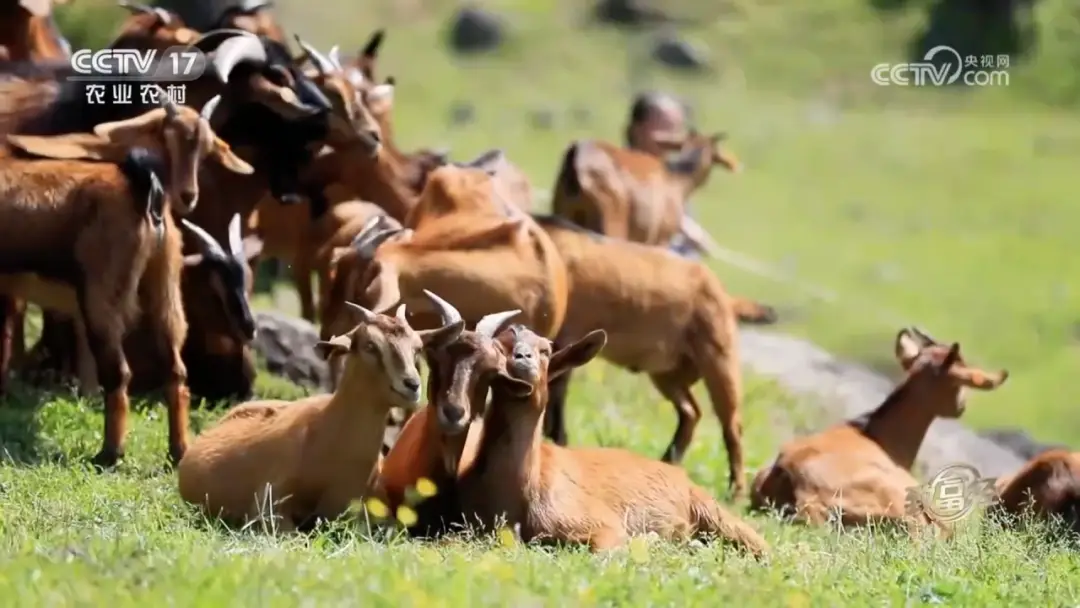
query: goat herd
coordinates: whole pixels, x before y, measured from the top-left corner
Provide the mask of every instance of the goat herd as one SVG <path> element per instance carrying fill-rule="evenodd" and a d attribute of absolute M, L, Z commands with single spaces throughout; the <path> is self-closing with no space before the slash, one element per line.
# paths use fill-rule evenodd
<path fill-rule="evenodd" d="M 679 468 L 702 412 L 690 388 L 702 378 L 723 430 L 733 497 L 746 494 L 739 408 L 742 398 L 737 323 L 776 321 L 772 308 L 728 294 L 707 266 L 665 248 L 675 233 L 687 233 L 707 253 L 708 240 L 682 216 L 685 201 L 717 165 L 738 165 L 716 136 L 693 132 L 669 139 L 667 159 L 597 141 L 579 141 L 568 147 L 554 188 L 552 216 L 534 215 L 529 181 L 499 150 L 462 164 L 431 150 L 401 153 L 390 134 L 395 81 L 375 78 L 381 31 L 350 61 L 297 40 L 303 54 L 295 59 L 267 6 L 227 14 L 213 31 L 195 32 L 171 12 L 125 3 L 131 13 L 112 44 L 117 48 L 160 49 L 186 44 L 205 52 L 212 69 L 188 86 L 182 103 L 160 88 L 156 106 L 87 103 L 83 84 L 66 79 L 67 47 L 43 15 L 18 8 L 5 34 L 0 126 L 7 136 L 0 162 L 0 392 L 14 366 L 26 382 L 75 375 L 82 391 L 104 391 L 104 444 L 92 462 L 110 468 L 123 456 L 130 393 L 163 390 L 168 407 L 169 448 L 183 499 L 234 525 L 272 514 L 280 529 L 301 529 L 341 515 L 359 498 L 377 497 L 394 509 L 423 478 L 434 482 L 439 492 L 417 506 L 416 535 L 442 534 L 457 524 L 518 524 L 522 538 L 586 544 L 595 550 L 618 546 L 629 536 L 653 531 L 665 538 L 718 537 L 760 557 L 769 545 L 752 527 L 727 510 Z M 915 530 L 931 525 L 951 533 L 930 507 L 907 503 L 913 461 L 932 419 L 962 415 L 965 389 L 995 390 L 1008 375 L 971 368 L 951 346 L 910 327 L 897 334 L 894 354 L 907 376 L 862 425 L 847 423 L 789 443 L 751 483 L 751 508 L 783 510 L 805 523 L 895 521 Z M 331 366 L 335 392 L 294 401 L 255 401 L 238 404 L 189 444 L 187 422 L 191 395 L 210 401 L 249 399 L 255 371 L 250 344 L 256 330 L 249 304 L 253 263 L 270 256 L 290 262 L 306 317 L 322 325 L 318 349 Z M 676 409 L 679 425 L 661 461 L 618 449 L 568 448 L 563 414 L 570 372 L 598 356 L 632 372 L 645 372 Z M 1068 452 L 1047 452 L 998 486 L 1004 510 L 1062 514 L 1080 505 L 1080 463 Z M 42 337 L 27 351 L 22 334 L 26 301 L 44 309 Z M 384 432 L 398 410 L 408 415 L 395 442 L 385 446 Z M 428 364 L 427 408 L 421 404 L 420 358 Z M 317 304 L 312 291 L 311 272 L 319 276 Z"/>

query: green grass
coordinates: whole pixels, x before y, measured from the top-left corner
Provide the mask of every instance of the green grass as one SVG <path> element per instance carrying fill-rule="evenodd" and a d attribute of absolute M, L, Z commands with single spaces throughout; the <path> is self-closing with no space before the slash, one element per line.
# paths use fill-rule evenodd
<path fill-rule="evenodd" d="M 127 459 L 115 473 L 95 473 L 80 463 L 99 447 L 101 410 L 63 394 L 21 392 L 0 409 L 0 437 L 6 452 L 0 471 L 0 594 L 6 606 L 135 605 L 149 601 L 174 605 L 349 605 L 382 606 L 618 605 L 685 606 L 737 600 L 765 606 L 902 604 L 995 605 L 1073 605 L 1080 597 L 1080 556 L 1064 545 L 1043 542 L 1034 532 L 1010 532 L 972 518 L 953 542 L 899 538 L 883 530 L 850 532 L 789 526 L 764 516 L 751 519 L 775 549 L 770 562 L 762 565 L 720 547 L 690 547 L 639 540 L 609 556 L 594 557 L 575 549 L 554 552 L 489 538 L 423 544 L 369 529 L 360 520 L 340 522 L 308 537 L 275 538 L 256 530 L 230 531 L 209 523 L 177 497 L 174 475 L 164 470 L 165 434 L 162 408 L 142 409 L 134 417 Z M 644 378 L 630 377 L 599 363 L 577 378 L 568 421 L 575 443 L 624 446 L 649 454 L 659 454 L 675 425 L 670 406 L 653 397 Z M 806 427 L 805 412 L 768 383 L 751 380 L 745 405 L 749 463 L 758 467 L 771 458 L 781 435 Z M 718 426 L 711 414 L 702 424 L 685 464 L 695 479 L 721 494 L 726 474 Z M 197 429 L 215 417 L 201 411 L 195 418 Z"/>
<path fill-rule="evenodd" d="M 634 78 L 627 75 L 629 38 L 609 31 L 582 31 L 570 3 L 509 0 L 488 3 L 510 15 L 512 43 L 496 58 L 469 61 L 450 59 L 438 38 L 447 1 L 425 2 L 420 14 L 398 15 L 386 1 L 361 4 L 280 1 L 284 23 L 324 49 L 336 42 L 353 49 L 377 26 L 389 26 L 382 71 L 399 79 L 397 130 L 404 147 L 450 144 L 459 159 L 499 145 L 532 175 L 538 188 L 549 188 L 563 146 L 576 137 L 619 137 L 629 90 L 650 86 L 674 88 L 694 102 L 702 126 L 728 129 L 749 170 L 738 177 L 719 175 L 695 200 L 696 212 L 720 243 L 789 269 L 798 280 L 825 286 L 838 294 L 837 302 L 818 301 L 797 290 L 716 262 L 713 266 L 734 291 L 770 301 L 786 312 L 783 329 L 891 371 L 890 343 L 898 325 L 916 322 L 941 338 L 960 340 L 973 362 L 1014 372 L 1002 390 L 974 397 L 965 419 L 980 426 L 1021 425 L 1045 440 L 1080 443 L 1068 387 L 1075 362 L 1073 311 L 1079 301 L 1075 248 L 1066 245 L 1080 214 L 1072 199 L 1072 174 L 1080 157 L 1080 129 L 1073 113 L 1049 104 L 1076 103 L 1075 11 L 1063 0 L 1042 0 L 1036 11 L 1042 44 L 1016 69 L 1009 89 L 946 93 L 874 88 L 868 81 L 870 65 L 903 59 L 905 45 L 922 26 L 924 2 L 885 18 L 857 0 L 824 0 L 814 3 L 736 0 L 723 3 L 723 19 L 688 34 L 710 46 L 719 75 L 699 80 L 677 79 L 637 62 Z M 0 412 L 0 598 L 17 605 L 129 605 L 154 600 L 178 604 L 355 605 L 715 605 L 725 600 L 789 606 L 850 604 L 1075 605 L 1080 597 L 1077 553 L 1031 533 L 1003 532 L 977 518 L 952 542 L 915 542 L 879 532 L 851 533 L 787 526 L 766 518 L 751 518 L 775 549 L 769 565 L 759 565 L 717 548 L 696 549 L 662 544 L 595 557 L 572 551 L 555 553 L 487 541 L 438 545 L 367 539 L 359 525 L 344 523 L 311 537 L 284 540 L 208 525 L 176 496 L 174 476 L 162 470 L 166 431 L 160 407 L 134 415 L 127 462 L 114 474 L 92 474 L 79 463 L 98 449 L 101 426 L 100 402 L 26 391 L 9 398 Z M 674 431 L 674 414 L 645 379 L 595 362 L 575 379 L 568 424 L 574 444 L 615 445 L 658 456 Z M 784 437 L 821 426 L 814 409 L 751 376 L 744 409 L 748 463 L 753 469 L 770 461 Z M 727 463 L 714 415 L 706 414 L 685 462 L 693 478 L 720 495 Z M 460 99 L 475 105 L 477 120 L 465 129 L 448 124 L 449 105 Z M 297 392 L 287 382 L 260 376 L 261 392 L 286 396 Z M 532 128 L 529 116 L 538 109 L 553 113 L 553 129 Z M 92 13 L 93 0 L 66 8 L 65 22 Z M 103 30 L 84 25 L 83 36 L 104 40 Z M 589 121 L 574 121 L 577 108 L 589 109 Z M 214 416 L 199 412 L 195 429 Z"/>

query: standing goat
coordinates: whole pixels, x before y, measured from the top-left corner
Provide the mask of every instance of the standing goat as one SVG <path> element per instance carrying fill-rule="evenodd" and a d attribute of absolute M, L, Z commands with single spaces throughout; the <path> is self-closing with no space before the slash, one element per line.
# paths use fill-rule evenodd
<path fill-rule="evenodd" d="M 868 417 L 864 429 L 848 421 L 814 435 L 793 440 L 784 445 L 773 464 L 759 471 L 752 484 L 751 507 L 755 509 L 775 508 L 805 522 L 820 525 L 828 520 L 831 511 L 838 510 L 842 525 L 864 525 L 875 520 L 902 523 L 912 532 L 931 523 L 948 530 L 923 509 L 912 514 L 908 507 L 908 491 L 919 484 L 910 472 L 929 426 L 936 417 L 957 418 L 964 412 L 966 389 L 994 390 L 1008 378 L 1008 371 L 989 373 L 967 365 L 961 357 L 959 344 L 943 345 L 916 328 L 900 330 L 895 339 L 895 357 L 908 375 Z"/>
<path fill-rule="evenodd" d="M 180 235 L 173 222 L 171 209 L 187 215 L 198 202 L 198 169 L 204 158 L 211 157 L 233 172 L 250 174 L 252 167 L 236 156 L 211 128 L 209 120 L 218 101 L 215 97 L 200 112 L 175 104 L 159 89 L 162 107 L 128 120 L 97 125 L 94 135 L 81 134 L 51 137 L 9 136 L 11 144 L 48 159 L 5 158 L 0 163 L 0 211 L 6 217 L 0 224 L 0 274 L 36 275 L 24 284 L 35 287 L 15 295 L 84 320 L 89 349 L 96 362 L 100 384 L 106 394 L 104 443 L 93 461 L 100 466 L 113 466 L 123 455 L 129 405 L 128 386 L 132 375 L 122 346 L 124 335 L 140 313 L 154 326 L 159 348 L 167 352 L 170 372 L 166 385 L 169 414 L 169 454 L 175 463 L 186 451 L 189 398 L 186 369 L 180 355 L 188 325 L 181 305 L 180 274 L 183 265 Z M 122 163 L 136 146 L 152 149 L 164 158 L 168 177 L 162 191 L 151 195 L 148 202 L 136 198 L 122 168 L 116 164 L 54 159 L 59 158 L 92 158 Z"/>
<path fill-rule="evenodd" d="M 691 482 L 684 470 L 619 448 L 564 448 L 543 441 L 542 427 L 549 380 L 588 362 L 603 348 L 607 337 L 600 329 L 553 353 L 552 342 L 517 324 L 500 336 L 511 380 L 499 376 L 492 384 L 492 395 L 474 463 L 457 487 L 467 518 L 490 526 L 504 516 L 509 526 L 519 525 L 523 540 L 586 544 L 594 551 L 612 549 L 625 543 L 631 535 L 655 533 L 667 539 L 714 536 L 758 557 L 767 553 L 768 545 L 754 529 L 721 506 L 708 492 Z"/>
<path fill-rule="evenodd" d="M 403 306 L 394 317 L 377 314 L 350 303 L 350 308 L 360 316 L 362 322 L 347 333 L 319 343 L 318 348 L 326 358 L 344 357 L 344 370 L 339 387 L 333 394 L 312 396 L 295 402 L 253 402 L 235 406 L 217 425 L 201 434 L 178 467 L 179 492 L 186 502 L 201 506 L 210 514 L 232 523 L 244 523 L 268 511 L 281 518 L 280 529 L 306 528 L 316 518 L 336 518 L 346 511 L 350 503 L 365 496 L 379 457 L 387 415 L 393 406 L 414 411 L 422 396 L 421 377 L 417 367 L 422 350 L 453 341 L 465 327 L 461 321 L 432 330 L 416 331 L 406 322 Z"/>
<path fill-rule="evenodd" d="M 703 264 L 678 256 L 664 249 L 606 237 L 586 231 L 559 218 L 537 218 L 566 263 L 569 291 L 565 320 L 556 341 L 559 345 L 603 328 L 609 337 L 602 358 L 632 372 L 646 372 L 660 393 L 674 405 L 678 416 L 678 427 L 662 458 L 667 462 L 679 463 L 691 442 L 702 412 L 690 388 L 701 378 L 720 422 L 729 461 L 729 483 L 736 497 L 742 494 L 745 487 L 741 424 L 742 378 L 739 363 L 738 330 L 734 303 L 717 277 Z M 551 403 L 547 409 L 546 434 L 562 446 L 567 440 L 563 419 L 569 372 L 551 387 Z"/>

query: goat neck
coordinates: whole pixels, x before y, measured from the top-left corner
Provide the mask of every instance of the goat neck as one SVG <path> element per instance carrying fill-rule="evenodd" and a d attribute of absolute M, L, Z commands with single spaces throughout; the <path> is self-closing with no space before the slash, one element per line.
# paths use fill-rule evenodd
<path fill-rule="evenodd" d="M 896 465 L 906 470 L 911 469 L 927 432 L 935 417 L 934 410 L 926 401 L 936 396 L 916 390 L 905 380 L 870 414 L 863 432 L 868 438 L 877 443 Z"/>
<path fill-rule="evenodd" d="M 385 381 L 377 370 L 363 366 L 346 363 L 349 367 L 342 375 L 337 388 L 324 410 L 323 429 L 327 436 L 338 438 L 342 441 L 326 440 L 320 443 L 335 452 L 333 456 L 336 461 L 349 460 L 356 466 L 352 470 L 366 472 L 372 469 L 379 457 L 387 416 L 391 408 L 392 401 L 386 394 Z M 352 450 L 352 454 L 343 454 L 341 449 L 347 447 Z"/>

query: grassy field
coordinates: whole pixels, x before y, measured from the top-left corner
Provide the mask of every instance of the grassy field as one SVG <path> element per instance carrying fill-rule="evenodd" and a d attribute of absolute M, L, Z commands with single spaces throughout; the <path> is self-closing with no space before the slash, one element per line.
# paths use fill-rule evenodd
<path fill-rule="evenodd" d="M 693 102 L 701 125 L 730 130 L 732 146 L 749 166 L 742 176 L 719 175 L 695 200 L 696 212 L 720 242 L 838 294 L 833 302 L 808 296 L 793 283 L 772 282 L 719 262 L 714 265 L 733 290 L 772 301 L 786 313 L 783 329 L 892 371 L 891 340 L 898 326 L 915 321 L 942 338 L 960 340 L 973 362 L 1014 372 L 1006 388 L 974 397 L 965 419 L 981 426 L 1017 425 L 1046 440 L 1080 443 L 1080 425 L 1071 414 L 1067 387 L 1074 365 L 1077 255 L 1065 243 L 1079 215 L 1067 189 L 1080 154 L 1080 127 L 1073 112 L 1039 103 L 1066 99 L 1072 62 L 1067 3 L 1044 0 L 1035 13 L 1045 39 L 1028 65 L 1018 65 L 1009 90 L 944 93 L 884 90 L 869 84 L 870 65 L 903 60 L 905 44 L 921 26 L 923 2 L 884 17 L 856 0 L 809 3 L 742 1 L 723 2 L 723 20 L 687 34 L 708 45 L 719 67 L 711 78 L 692 80 L 663 75 L 632 56 L 642 45 L 616 33 L 581 30 L 569 3 L 508 0 L 487 3 L 510 15 L 511 44 L 499 57 L 454 61 L 440 46 L 444 2 L 419 2 L 413 12 L 384 3 L 350 4 L 280 1 L 284 24 L 325 49 L 337 42 L 350 49 L 381 24 L 390 27 L 381 72 L 398 77 L 397 134 L 405 147 L 448 144 L 462 160 L 497 145 L 530 172 L 539 188 L 548 188 L 563 146 L 577 137 L 618 137 L 629 91 L 646 85 L 676 89 Z M 1031 533 L 1003 532 L 976 517 L 953 542 L 916 542 L 879 532 L 851 533 L 790 527 L 766 518 L 753 518 L 775 550 L 764 566 L 722 550 L 643 543 L 601 558 L 570 551 L 556 554 L 497 541 L 426 545 L 395 539 L 371 542 L 357 523 L 344 523 L 308 538 L 282 540 L 210 526 L 178 500 L 173 475 L 163 470 L 164 410 L 151 407 L 134 416 L 127 461 L 116 473 L 94 474 L 78 463 L 99 448 L 101 402 L 85 403 L 68 395 L 22 392 L 0 407 L 0 603 L 7 605 L 126 605 L 165 600 L 174 605 L 522 605 L 711 605 L 731 599 L 759 605 L 1075 605 L 1080 599 L 1080 556 Z M 646 380 L 595 362 L 575 378 L 568 425 L 574 443 L 620 446 L 658 456 L 674 429 L 674 415 Z M 758 378 L 749 378 L 744 412 L 748 465 L 766 465 L 786 435 L 820 425 L 811 409 Z M 693 478 L 720 495 L 726 466 L 717 423 L 708 414 L 685 461 Z M 475 121 L 466 127 L 450 124 L 451 106 L 462 101 L 474 106 Z M 296 392 L 281 381 L 261 377 L 263 393 L 287 395 Z M 551 128 L 533 127 L 537 113 L 551 116 Z M 81 0 L 70 8 L 72 17 L 95 3 Z M 195 429 L 214 418 L 199 412 Z"/>

